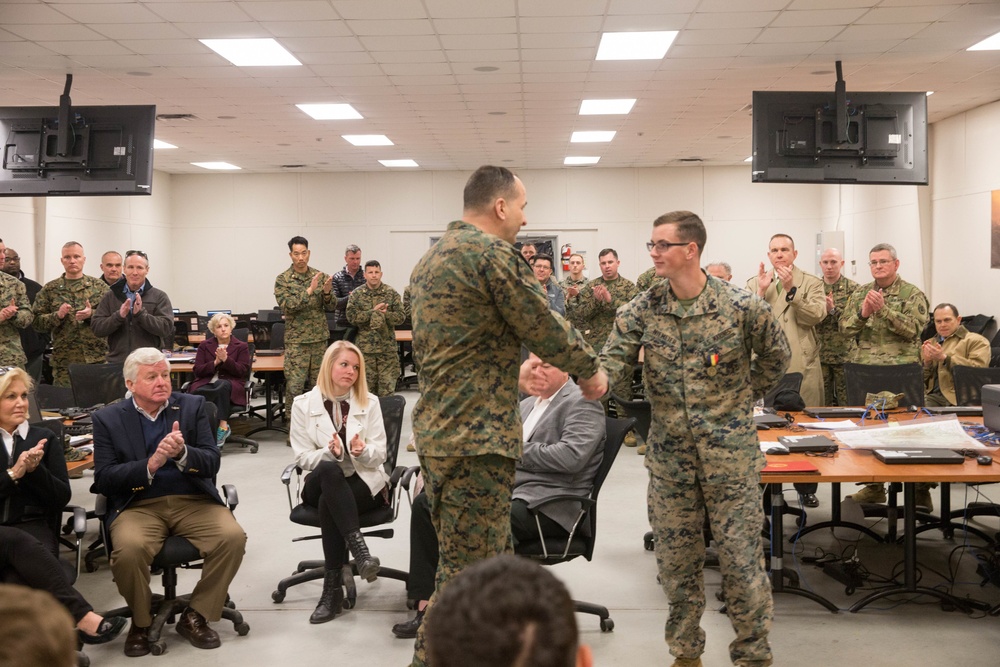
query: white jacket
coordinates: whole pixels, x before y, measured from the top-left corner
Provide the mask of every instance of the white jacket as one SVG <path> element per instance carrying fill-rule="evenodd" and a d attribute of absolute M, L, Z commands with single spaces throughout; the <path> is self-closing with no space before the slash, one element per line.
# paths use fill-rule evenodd
<path fill-rule="evenodd" d="M 325 407 L 322 395 L 317 386 L 310 391 L 296 397 L 293 403 L 289 435 L 296 462 L 303 470 L 313 470 L 324 460 L 337 461 L 346 472 L 351 472 L 345 460 L 345 454 L 357 475 L 366 483 L 374 497 L 390 480 L 383 467 L 387 457 L 386 436 L 378 397 L 369 393 L 367 407 L 363 408 L 357 405 L 352 394 L 346 428 L 346 441 L 339 459 L 335 458 L 327 446 L 337 430 Z M 350 443 L 356 433 L 366 443 L 361 454 L 354 457 L 350 452 Z"/>

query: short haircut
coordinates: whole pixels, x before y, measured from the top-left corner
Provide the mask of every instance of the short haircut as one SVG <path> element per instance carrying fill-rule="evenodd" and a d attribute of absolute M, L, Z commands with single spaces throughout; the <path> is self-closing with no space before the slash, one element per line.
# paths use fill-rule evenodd
<path fill-rule="evenodd" d="M 897 253 L 895 248 L 891 245 L 887 243 L 879 243 L 872 247 L 868 254 L 870 255 L 876 252 L 886 251 L 890 253 L 890 255 L 893 260 L 897 259 Z"/>
<path fill-rule="evenodd" d="M 605 248 L 600 251 L 598 255 L 599 259 L 609 254 L 613 254 L 616 260 L 619 259 L 618 253 L 615 249 L 611 248 Z"/>
<path fill-rule="evenodd" d="M 726 262 L 717 261 L 719 262 L 711 262 L 706 265 L 706 269 L 714 266 L 718 266 L 722 268 L 727 274 L 732 275 L 732 270 L 730 265 Z"/>
<path fill-rule="evenodd" d="M 74 246 L 78 246 L 82 248 L 83 248 L 82 244 L 76 241 L 69 241 L 63 244 L 62 249 L 65 249 Z"/>
<path fill-rule="evenodd" d="M 470 177 L 465 186 L 463 194 L 463 206 L 466 211 L 483 211 L 489 208 L 497 198 L 512 198 L 516 192 L 516 186 L 515 175 L 508 168 L 497 166 L 485 165 L 477 169 Z"/>
<path fill-rule="evenodd" d="M 214 334 L 217 326 L 224 320 L 228 320 L 231 331 L 237 327 L 234 318 L 229 314 L 220 312 L 213 315 L 209 320 L 206 327 Z"/>
<path fill-rule="evenodd" d="M 950 309 L 954 316 L 957 318 L 959 317 L 959 312 L 957 309 L 957 307 L 952 304 L 948 303 L 941 303 L 933 308 L 932 312 L 932 316 L 938 310 L 944 308 Z"/>
<path fill-rule="evenodd" d="M 521 244 L 520 248 L 523 249 L 528 247 L 535 248 L 537 248 L 536 247 L 535 243 L 528 241 L 530 242 L 525 242 Z"/>
<path fill-rule="evenodd" d="M 0 396 L 6 394 L 12 383 L 18 380 L 24 383 L 26 390 L 30 393 L 33 388 L 33 381 L 29 374 L 22 369 L 17 367 L 11 367 L 6 369 L 4 375 L 0 376 Z M 40 419 L 41 415 L 28 415 L 30 419 Z"/>
<path fill-rule="evenodd" d="M 470 565 L 449 582 L 429 609 L 425 621 L 425 634 L 429 665 L 436 667 L 455 667 L 469 665 L 480 667 L 570 667 L 575 664 L 578 645 L 578 635 L 573 602 L 565 586 L 543 567 L 523 557 L 512 555 L 501 555 Z"/>
<path fill-rule="evenodd" d="M 120 259 L 121 258 L 121 254 L 116 251 L 112 250 L 108 251 L 107 251 L 102 255 L 101 260 L 101 264 L 105 263 L 105 258 L 109 255 L 118 255 Z"/>
<path fill-rule="evenodd" d="M 291 252 L 294 245 L 304 245 L 308 250 L 308 241 L 302 236 L 293 236 L 288 242 L 288 247 Z"/>
<path fill-rule="evenodd" d="M 76 650 L 77 635 L 73 618 L 65 607 L 48 592 L 13 584 L 0 584 L 0 665 L 20 665 L 66 667 L 76 664 Z"/>
<path fill-rule="evenodd" d="M 135 381 L 140 366 L 154 365 L 162 361 L 167 360 L 165 354 L 158 349 L 150 347 L 138 348 L 129 354 L 124 363 L 123 376 L 126 381 Z"/>
<path fill-rule="evenodd" d="M 675 224 L 680 241 L 688 243 L 694 242 L 698 248 L 699 255 L 703 252 L 707 239 L 707 233 L 703 221 L 694 212 L 679 210 L 664 214 L 655 219 L 653 223 L 654 228 L 666 224 Z"/>
<path fill-rule="evenodd" d="M 574 257 L 578 257 L 583 261 L 585 262 L 584 256 L 578 253 L 573 253 L 572 255 L 571 253 L 570 259 L 572 259 Z"/>
<path fill-rule="evenodd" d="M 771 241 L 772 241 L 776 238 L 787 238 L 790 242 L 794 251 L 795 247 L 795 243 L 793 238 L 789 234 L 783 233 L 775 233 L 769 240 L 769 246 Z"/>
<path fill-rule="evenodd" d="M 345 255 L 353 253 L 361 253 L 362 251 L 360 247 L 354 244 L 351 244 L 346 247 L 345 251 Z"/>
<path fill-rule="evenodd" d="M 365 262 L 364 267 L 366 269 L 372 266 L 379 268 L 381 271 L 381 266 L 379 262 L 376 260 L 369 260 Z"/>
<path fill-rule="evenodd" d="M 317 383 L 323 397 L 331 400 L 335 397 L 331 374 L 333 364 L 339 356 L 348 351 L 353 352 L 358 356 L 359 362 L 358 376 L 352 389 L 352 395 L 356 403 L 364 409 L 368 404 L 368 389 L 366 379 L 366 373 L 364 357 L 359 348 L 352 343 L 344 340 L 339 340 L 331 344 L 325 352 L 318 372 Z"/>
<path fill-rule="evenodd" d="M 543 253 L 534 255 L 532 265 L 536 264 L 540 260 L 548 262 L 550 270 L 554 269 L 554 264 L 553 257 L 548 254 Z"/>

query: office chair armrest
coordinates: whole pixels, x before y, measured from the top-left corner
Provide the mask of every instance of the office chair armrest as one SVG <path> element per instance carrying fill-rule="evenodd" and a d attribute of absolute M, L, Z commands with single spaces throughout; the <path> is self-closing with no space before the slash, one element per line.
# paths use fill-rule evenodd
<path fill-rule="evenodd" d="M 108 512 L 107 503 L 107 497 L 102 494 L 95 493 L 95 505 L 94 514 L 96 518 L 100 519 L 102 523 Z"/>
<path fill-rule="evenodd" d="M 298 470 L 298 474 L 301 474 L 301 471 L 296 463 L 289 463 L 283 470 L 280 476 L 280 480 L 284 485 L 289 486 L 290 484 L 292 473 Z"/>
<path fill-rule="evenodd" d="M 409 491 L 412 479 L 420 470 L 420 466 L 411 466 L 404 469 L 399 482 L 401 486 Z"/>
<path fill-rule="evenodd" d="M 73 505 L 69 505 L 64 508 L 64 512 L 72 514 L 72 531 L 78 538 L 82 538 L 85 534 L 87 529 L 87 511 L 82 507 Z"/>
<path fill-rule="evenodd" d="M 192 383 L 191 381 L 186 381 L 188 382 L 185 382 L 181 385 L 180 390 L 183 393 L 189 393 L 189 388 Z"/>
<path fill-rule="evenodd" d="M 230 510 L 235 510 L 239 503 L 238 494 L 235 485 L 229 484 L 224 484 L 222 487 L 223 497 Z"/>

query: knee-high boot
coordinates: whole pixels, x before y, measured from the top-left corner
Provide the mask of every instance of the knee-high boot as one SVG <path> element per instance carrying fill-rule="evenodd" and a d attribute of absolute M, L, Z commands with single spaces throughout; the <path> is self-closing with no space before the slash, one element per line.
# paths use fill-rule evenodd
<path fill-rule="evenodd" d="M 369 582 L 374 581 L 377 577 L 380 565 L 379 559 L 371 555 L 366 544 L 364 537 L 360 531 L 355 531 L 345 536 L 349 551 L 354 558 L 358 574 L 364 579 Z"/>

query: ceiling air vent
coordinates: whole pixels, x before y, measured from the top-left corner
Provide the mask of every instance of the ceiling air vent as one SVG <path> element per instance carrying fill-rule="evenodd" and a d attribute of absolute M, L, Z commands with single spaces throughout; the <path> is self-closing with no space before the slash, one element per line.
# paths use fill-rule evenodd
<path fill-rule="evenodd" d="M 183 121 L 194 120 L 198 118 L 194 114 L 186 113 L 181 113 L 173 114 L 165 113 L 163 114 L 157 114 L 155 118 L 159 121 Z"/>

